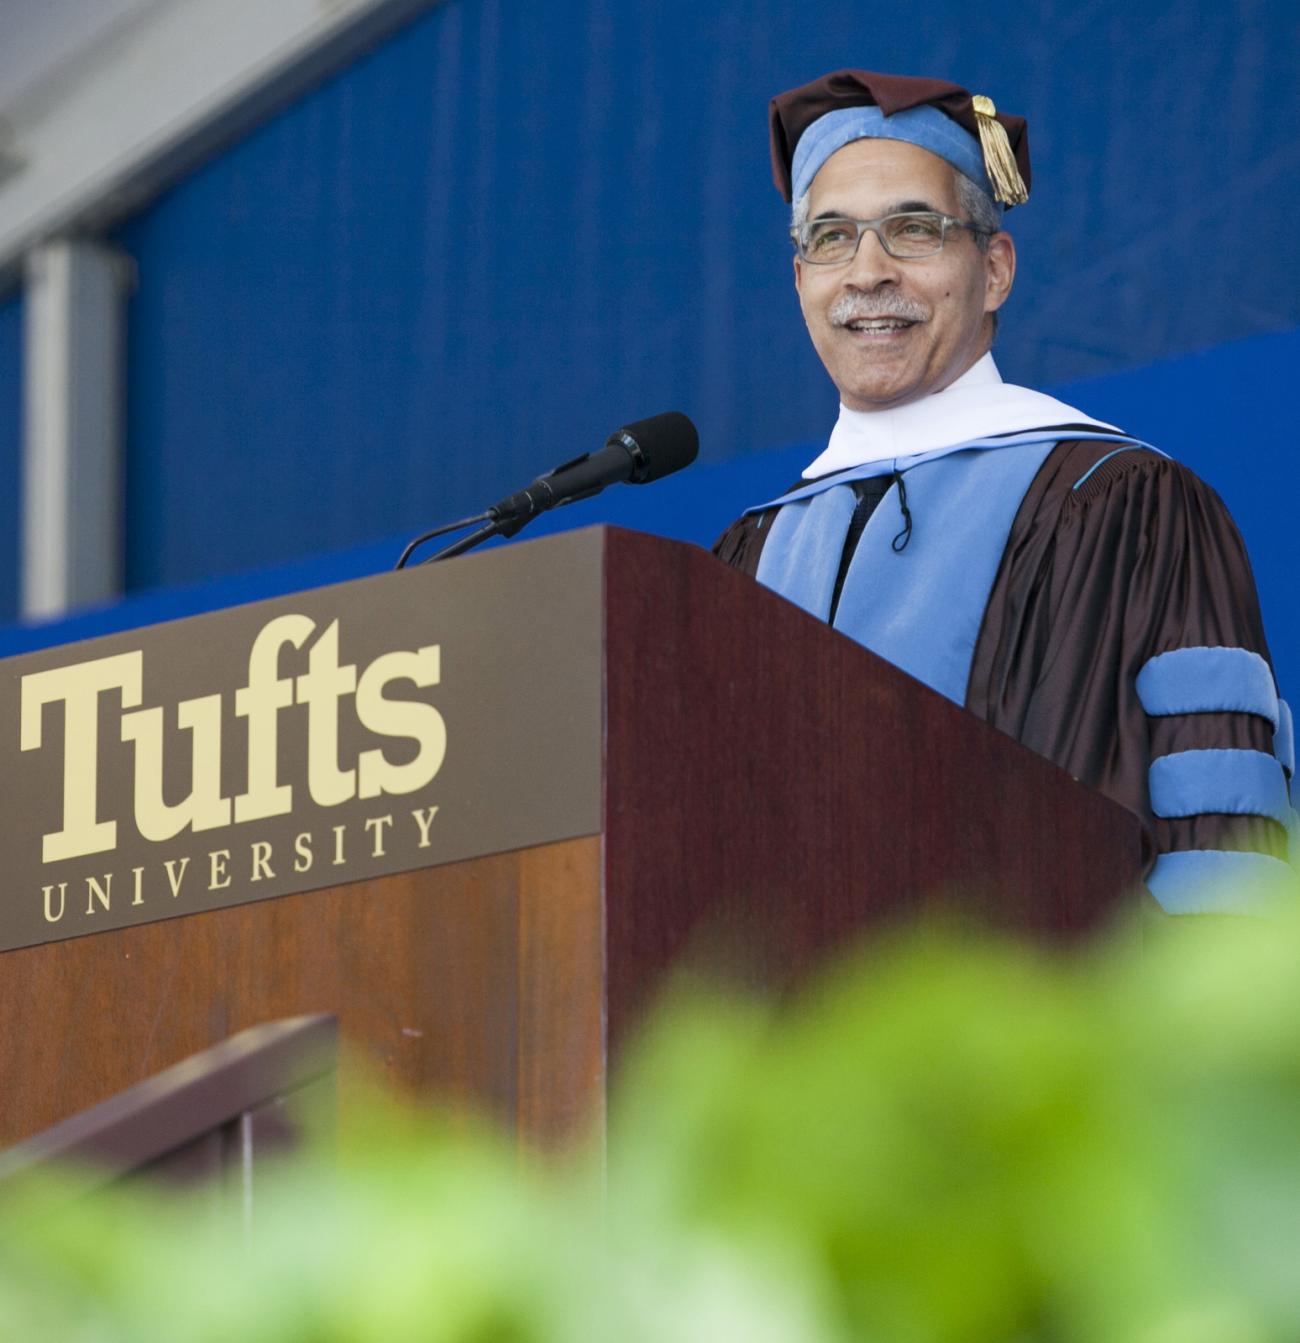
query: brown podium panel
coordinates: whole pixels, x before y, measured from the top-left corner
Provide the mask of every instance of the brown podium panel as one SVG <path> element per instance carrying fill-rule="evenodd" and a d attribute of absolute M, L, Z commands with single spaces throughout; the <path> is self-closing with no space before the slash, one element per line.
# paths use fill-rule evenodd
<path fill-rule="evenodd" d="M 9 952 L 0 994 L 0 1051 L 10 1076 L 28 1079 L 0 1097 L 0 1143 L 10 1143 L 46 1127 L 243 1029 L 270 1020 L 326 1011 L 338 1016 L 342 1040 L 363 1062 L 364 1076 L 402 1091 L 478 1107 L 544 1141 L 570 1131 L 583 1115 L 599 1119 L 603 1077 L 601 920 L 598 839 L 584 839 Z"/>
<path fill-rule="evenodd" d="M 337 1015 L 343 1042 L 400 1090 L 484 1107 L 530 1140 L 550 1143 L 602 1118 L 607 1069 L 666 972 L 700 938 L 761 984 L 781 985 L 881 919 L 904 917 L 939 898 L 992 923 L 1059 937 L 1087 928 L 1130 894 L 1141 871 L 1140 827 L 1133 817 L 927 688 L 698 549 L 612 529 L 592 529 L 0 663 L 0 767 L 15 784 L 0 814 L 10 885 L 1 893 L 0 1048 L 0 1142 L 14 1142 L 261 1021 L 319 1012 Z"/>
<path fill-rule="evenodd" d="M 752 977 L 776 984 L 882 918 L 906 918 L 937 902 L 990 926 L 1057 938 L 1085 932 L 1134 893 L 1142 868 L 1142 829 L 1134 816 L 940 695 L 757 584 L 698 551 L 634 534 L 611 533 L 606 575 L 608 749 L 605 815 L 610 1037 L 614 1042 L 643 1007 L 645 994 L 680 953 L 703 909 L 709 911 L 711 941 L 739 950 Z"/>

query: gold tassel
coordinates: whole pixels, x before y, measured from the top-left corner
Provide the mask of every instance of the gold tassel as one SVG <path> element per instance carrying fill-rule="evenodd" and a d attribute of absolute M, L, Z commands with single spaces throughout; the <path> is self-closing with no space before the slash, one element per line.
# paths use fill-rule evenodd
<path fill-rule="evenodd" d="M 996 118 L 996 107 L 990 98 L 976 94 L 972 99 L 986 170 L 994 189 L 995 199 L 1009 205 L 1017 205 L 1028 201 L 1028 191 L 1020 174 L 1004 127 Z"/>

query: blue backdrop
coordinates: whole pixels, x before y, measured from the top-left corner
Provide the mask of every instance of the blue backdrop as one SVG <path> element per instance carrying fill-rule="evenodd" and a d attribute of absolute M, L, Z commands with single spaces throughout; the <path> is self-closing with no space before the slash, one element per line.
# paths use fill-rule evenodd
<path fill-rule="evenodd" d="M 1300 638 L 1291 601 L 1300 470 L 1285 440 L 1299 316 L 1300 22 L 1293 0 L 1037 6 L 935 0 L 902 23 L 868 25 L 852 5 L 828 11 L 771 0 L 556 0 L 544 6 L 448 0 L 170 190 L 116 232 L 141 274 L 128 322 L 127 580 L 134 591 L 223 580 L 187 597 L 127 608 L 112 619 L 373 567 L 401 533 L 478 508 L 631 418 L 677 406 L 701 425 L 705 466 L 651 491 L 620 491 L 555 521 L 614 517 L 697 539 L 711 539 L 741 503 L 775 492 L 830 427 L 836 399 L 805 338 L 790 280 L 785 208 L 769 182 L 765 106 L 771 94 L 843 63 L 950 76 L 1029 117 L 1035 168 L 1033 201 L 1011 216 L 1022 264 L 997 355 L 1007 378 L 1057 391 L 1147 436 L 1218 483 L 1234 508 L 1259 567 L 1273 639 L 1292 687 L 1300 677 Z"/>

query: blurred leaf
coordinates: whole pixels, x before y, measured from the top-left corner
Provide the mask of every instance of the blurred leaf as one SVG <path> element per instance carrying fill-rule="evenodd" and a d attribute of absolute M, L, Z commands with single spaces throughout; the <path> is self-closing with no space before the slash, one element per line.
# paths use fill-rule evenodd
<path fill-rule="evenodd" d="M 610 1149 L 526 1164 L 501 1136 L 376 1104 L 351 1130 L 350 1145 L 285 1169 L 258 1191 L 251 1251 L 197 1199 L 128 1191 L 66 1205 L 53 1190 L 31 1190 L 0 1208 L 0 1338 L 98 1343 L 427 1340 L 431 1343 L 694 1343 L 728 1338 L 816 1343 L 1268 1343 L 1300 1337 L 1300 922 L 1170 921 L 1138 947 L 1131 928 L 1069 954 L 931 929 L 885 940 L 846 959 L 781 1008 L 692 981 L 678 982 L 625 1060 L 610 1106 Z"/>

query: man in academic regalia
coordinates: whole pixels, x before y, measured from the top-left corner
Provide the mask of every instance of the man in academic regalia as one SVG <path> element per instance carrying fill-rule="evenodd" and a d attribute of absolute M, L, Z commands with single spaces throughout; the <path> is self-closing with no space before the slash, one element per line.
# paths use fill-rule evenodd
<path fill-rule="evenodd" d="M 1214 491 L 1159 450 L 1048 396 L 1003 382 L 990 352 L 998 310 L 1011 292 L 1017 258 L 1002 211 L 1027 199 L 1030 175 L 1025 122 L 943 81 L 843 70 L 775 98 L 770 107 L 776 184 L 793 207 L 794 279 L 810 337 L 840 394 L 841 409 L 827 447 L 786 495 L 748 511 L 718 542 L 718 555 L 1139 814 L 1154 843 L 1147 887 L 1167 912 L 1247 912 L 1294 876 L 1287 863 L 1295 750 L 1291 716 L 1275 685 L 1250 567 L 1238 532 Z"/>

